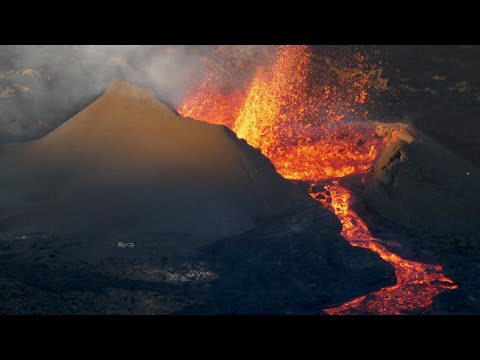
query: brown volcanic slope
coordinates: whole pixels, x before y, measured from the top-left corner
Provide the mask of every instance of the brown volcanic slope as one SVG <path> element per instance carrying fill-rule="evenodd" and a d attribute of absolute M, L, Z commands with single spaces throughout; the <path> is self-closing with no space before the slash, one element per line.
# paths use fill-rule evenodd
<path fill-rule="evenodd" d="M 37 141 L 0 147 L 0 227 L 5 231 L 33 231 L 67 233 L 87 232 L 108 237 L 124 233 L 157 232 L 170 235 L 171 240 L 183 246 L 199 245 L 253 228 L 256 218 L 275 215 L 312 205 L 312 200 L 301 190 L 278 175 L 268 159 L 239 139 L 229 130 L 222 126 L 208 124 L 179 116 L 157 100 L 152 92 L 123 82 L 115 82 L 101 97 L 54 131 Z M 339 225 L 332 218 L 331 225 L 337 229 Z"/>
<path fill-rule="evenodd" d="M 359 198 L 369 208 L 392 223 L 399 224 L 410 229 L 449 238 L 453 236 L 475 235 L 480 233 L 480 169 L 471 163 L 457 156 L 449 150 L 429 138 L 424 141 L 399 141 L 391 143 L 384 151 L 374 167 L 373 176 L 369 177 Z"/>

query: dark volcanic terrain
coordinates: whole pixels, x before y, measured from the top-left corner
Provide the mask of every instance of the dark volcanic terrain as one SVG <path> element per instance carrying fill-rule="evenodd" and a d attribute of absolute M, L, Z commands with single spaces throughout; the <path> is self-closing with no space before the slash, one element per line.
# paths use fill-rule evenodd
<path fill-rule="evenodd" d="M 351 247 L 340 235 L 340 222 L 309 197 L 302 188 L 281 179 L 268 160 L 226 128 L 179 117 L 168 105 L 183 94 L 167 97 L 178 89 L 164 88 L 160 103 L 152 92 L 120 82 L 108 88 L 113 80 L 135 78 L 137 84 L 149 84 L 149 79 L 129 72 L 132 68 L 149 66 L 141 55 L 118 56 L 114 48 L 100 68 L 95 58 L 96 47 L 0 46 L 0 144 L 0 251 L 0 314 L 31 314 L 300 313 L 311 313 L 395 283 L 394 269 L 370 251 Z M 373 120 L 406 122 L 426 135 L 427 141 L 398 142 L 387 148 L 365 183 L 351 184 L 358 199 L 354 206 L 376 237 L 401 245 L 391 250 L 407 259 L 441 265 L 459 289 L 438 295 L 430 313 L 480 314 L 479 166 L 480 162 L 480 46 L 459 46 L 376 46 L 384 60 L 382 77 L 388 79 L 387 90 L 380 93 L 370 114 Z M 332 47 L 315 46 L 319 56 Z"/>

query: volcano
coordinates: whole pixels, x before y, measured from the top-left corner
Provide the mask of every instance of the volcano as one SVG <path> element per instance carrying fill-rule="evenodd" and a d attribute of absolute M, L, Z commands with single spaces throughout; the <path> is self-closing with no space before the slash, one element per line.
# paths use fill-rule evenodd
<path fill-rule="evenodd" d="M 429 137 L 418 124 L 435 118 L 432 108 L 422 105 L 430 115 L 422 121 L 403 112 L 385 113 L 399 90 L 433 97 L 431 104 L 468 97 L 477 103 L 480 90 L 463 81 L 452 83 L 445 74 L 425 74 L 438 87 L 409 86 L 402 72 L 394 82 L 386 64 L 375 62 L 376 53 L 352 47 L 345 53 L 303 45 L 263 47 L 261 53 L 247 48 L 220 46 L 205 53 L 198 74 L 193 74 L 183 95 L 152 82 L 152 88 L 169 102 L 161 103 L 151 91 L 122 81 L 113 83 L 107 91 L 102 85 L 81 98 L 45 93 L 50 103 L 33 119 L 27 115 L 37 103 L 34 82 L 55 86 L 48 72 L 34 68 L 10 70 L 0 77 L 4 86 L 1 96 L 8 105 L 2 131 L 26 141 L 36 135 L 36 141 L 0 146 L 0 260 L 0 313 L 275 314 L 414 314 L 480 312 L 479 252 L 480 174 L 474 156 L 459 155 Z M 139 86 L 145 83 L 128 71 L 113 78 L 129 79 Z M 84 77 L 71 88 L 75 93 L 88 78 Z M 77 115 L 57 128 L 61 121 L 80 111 Z M 172 72 L 174 79 L 186 69 Z"/>
<path fill-rule="evenodd" d="M 153 92 L 124 82 L 115 82 L 96 101 L 48 135 L 36 141 L 2 146 L 0 152 L 1 179 L 0 214 L 0 256 L 3 262 L 0 277 L 0 312 L 36 314 L 107 313 L 163 314 L 168 313 L 235 313 L 321 313 L 323 308 L 394 283 L 394 269 L 372 252 L 351 246 L 340 237 L 341 224 L 335 216 L 310 197 L 304 185 L 289 182 L 279 175 L 269 160 L 226 127 L 182 117 L 157 100 Z"/>
<path fill-rule="evenodd" d="M 228 235 L 237 234 L 253 228 L 258 218 L 277 215 L 312 205 L 312 201 L 301 189 L 281 177 L 267 158 L 238 138 L 224 126 L 208 124 L 179 116 L 157 100 L 152 92 L 123 82 L 116 82 L 96 101 L 48 135 L 36 141 L 2 147 L 0 161 L 2 169 L 0 211 L 1 224 L 5 231 L 64 233 L 87 233 L 91 236 L 114 236 L 115 234 L 161 232 L 175 238 L 175 246 L 183 249 L 204 244 Z"/>

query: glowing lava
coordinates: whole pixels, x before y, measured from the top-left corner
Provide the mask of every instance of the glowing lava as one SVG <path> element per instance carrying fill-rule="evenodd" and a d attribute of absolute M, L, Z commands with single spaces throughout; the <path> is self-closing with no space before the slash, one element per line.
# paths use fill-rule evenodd
<path fill-rule="evenodd" d="M 279 173 L 287 179 L 309 181 L 312 185 L 321 180 L 330 180 L 332 184 L 325 187 L 320 200 L 320 193 L 310 192 L 311 196 L 337 215 L 343 225 L 342 236 L 353 245 L 372 250 L 396 268 L 397 284 L 353 300 L 339 307 L 324 310 L 329 314 L 367 313 L 372 314 L 397 314 L 425 309 L 431 305 L 435 296 L 443 291 L 456 288 L 452 281 L 444 276 L 441 267 L 406 260 L 386 249 L 381 240 L 373 237 L 365 224 L 349 206 L 350 192 L 331 179 L 344 177 L 348 175 L 368 173 L 378 157 L 389 142 L 397 139 L 404 126 L 395 124 L 386 126 L 364 120 L 369 113 L 361 109 L 368 97 L 368 91 L 377 85 L 386 86 L 386 80 L 381 78 L 381 71 L 367 67 L 365 56 L 357 55 L 358 68 L 342 68 L 328 59 L 321 75 L 315 69 L 312 52 L 308 46 L 281 46 L 264 55 L 257 64 L 250 58 L 231 62 L 217 53 L 211 58 L 203 81 L 190 90 L 178 110 L 181 115 L 230 127 L 237 135 L 269 157 Z M 223 48 L 220 54 L 230 53 Z M 386 128 L 394 128 L 389 133 Z"/>
<path fill-rule="evenodd" d="M 350 193 L 346 188 L 339 186 L 335 180 L 332 185 L 325 186 L 326 191 L 321 193 L 324 197 L 318 200 L 335 213 L 340 220 L 343 226 L 341 235 L 354 246 L 362 247 L 378 253 L 382 259 L 392 264 L 396 269 L 397 284 L 393 286 L 384 288 L 379 291 L 357 298 L 338 307 L 324 310 L 329 314 L 333 315 L 359 313 L 364 314 L 400 314 L 427 308 L 431 305 L 434 297 L 446 290 L 456 289 L 457 287 L 452 280 L 443 275 L 441 266 L 418 263 L 404 259 L 388 250 L 381 244 L 381 240 L 373 237 L 362 219 L 349 207 Z M 311 192 L 312 197 L 316 199 L 320 193 Z"/>
<path fill-rule="evenodd" d="M 237 136 L 244 139 L 251 145 L 261 150 L 263 154 L 270 158 L 280 174 L 289 179 L 301 180 L 326 179 L 367 172 L 371 167 L 385 145 L 383 138 L 374 135 L 376 124 L 369 122 L 351 124 L 351 119 L 361 118 L 367 113 L 359 107 L 365 102 L 367 90 L 377 73 L 373 72 L 368 76 L 363 72 L 340 72 L 336 67 L 319 75 L 315 70 L 312 52 L 308 46 L 280 46 L 272 56 L 263 55 L 259 64 L 245 61 L 232 67 L 230 61 L 219 71 L 220 61 L 225 61 L 224 56 L 212 56 L 203 81 L 189 92 L 178 110 L 181 115 L 212 123 L 226 125 L 236 132 Z M 317 78 L 316 82 L 308 81 Z M 237 82 L 237 77 L 243 80 Z"/>

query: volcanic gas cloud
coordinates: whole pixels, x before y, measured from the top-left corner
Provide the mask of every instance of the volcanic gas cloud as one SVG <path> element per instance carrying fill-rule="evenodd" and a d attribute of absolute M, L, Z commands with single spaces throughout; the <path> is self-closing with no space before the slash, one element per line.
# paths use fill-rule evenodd
<path fill-rule="evenodd" d="M 368 56 L 361 54 L 354 55 L 355 67 L 342 66 L 327 57 L 319 64 L 310 46 L 279 46 L 259 50 L 252 56 L 238 56 L 239 47 L 218 47 L 209 57 L 203 79 L 189 90 L 178 110 L 181 115 L 212 123 L 226 125 L 251 145 L 261 150 L 272 162 L 279 173 L 287 179 L 307 181 L 312 185 L 311 196 L 336 214 L 343 225 L 342 236 L 353 245 L 371 249 L 396 268 L 397 284 L 353 300 L 336 308 L 325 310 L 330 314 L 366 313 L 377 314 L 397 314 L 428 309 L 436 295 L 448 289 L 453 289 L 457 286 L 443 275 L 441 267 L 406 260 L 386 249 L 379 240 L 371 235 L 366 225 L 349 206 L 351 194 L 348 188 L 341 180 L 347 176 L 367 174 L 385 147 L 403 133 L 406 127 L 401 124 L 388 125 L 389 131 L 384 131 L 386 126 L 369 120 L 365 105 L 371 91 L 386 87 L 386 80 L 381 78 L 381 69 L 369 63 Z M 313 186 L 319 182 L 330 183 L 321 192 L 313 191 Z"/>

